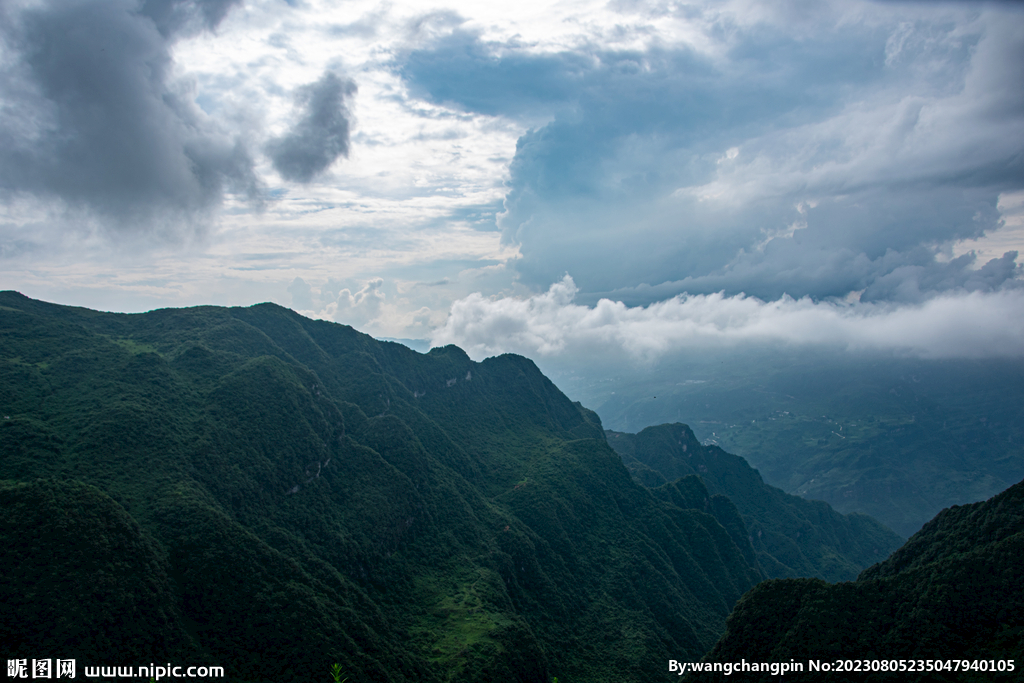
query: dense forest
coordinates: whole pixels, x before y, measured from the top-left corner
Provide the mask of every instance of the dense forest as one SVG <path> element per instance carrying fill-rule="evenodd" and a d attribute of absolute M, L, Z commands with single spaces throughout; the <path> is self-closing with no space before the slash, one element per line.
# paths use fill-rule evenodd
<path fill-rule="evenodd" d="M 863 673 L 815 672 L 815 681 L 968 681 L 1021 680 L 1024 649 L 1024 488 L 1023 481 L 988 501 L 945 509 L 886 560 L 865 570 L 855 582 L 829 584 L 813 578 L 764 581 L 743 597 L 728 620 L 726 633 L 704 662 L 777 662 L 903 660 L 907 668 L 925 666 L 925 670 Z M 743 681 L 778 681 L 769 673 L 743 673 Z M 721 681 L 721 673 L 693 675 L 686 680 Z"/>
<path fill-rule="evenodd" d="M 354 681 L 641 681 L 666 679 L 668 659 L 698 659 L 718 643 L 736 600 L 769 576 L 844 578 L 887 556 L 900 539 L 875 521 L 771 490 L 741 458 L 699 444 L 685 425 L 666 425 L 634 435 L 605 433 L 596 414 L 565 397 L 529 360 L 512 354 L 474 362 L 455 346 L 422 353 L 269 304 L 243 308 L 202 307 L 126 315 L 53 305 L 0 292 L 0 637 L 11 656 L 77 658 L 81 665 L 141 665 L 155 661 L 223 666 L 232 681 L 326 680 L 334 662 Z"/>
<path fill-rule="evenodd" d="M 505 355 L 476 364 L 454 346 L 423 354 L 269 304 L 235 309 L 207 307 L 126 315 L 55 306 L 6 292 L 0 296 L 0 548 L 0 638 L 17 657 L 76 657 L 84 664 L 133 664 L 165 661 L 218 664 L 236 681 L 314 680 L 338 661 L 353 680 L 399 681 L 520 680 L 640 681 L 659 675 L 668 655 L 699 657 L 714 644 L 736 599 L 763 578 L 745 532 L 730 528 L 701 499 L 689 507 L 661 500 L 634 483 L 606 439 L 596 415 L 571 402 L 525 358 Z"/>
<path fill-rule="evenodd" d="M 690 487 L 707 486 L 713 504 L 725 498 L 739 510 L 756 555 L 758 565 L 769 578 L 816 577 L 829 581 L 853 580 L 865 567 L 886 557 L 902 543 L 902 539 L 876 520 L 861 514 L 841 515 L 824 502 L 807 500 L 765 484 L 760 475 L 743 458 L 727 453 L 716 446 L 703 446 L 685 424 L 668 424 L 646 428 L 637 435 L 606 430 L 609 444 L 619 453 L 635 480 L 651 488 L 657 498 L 672 501 L 677 500 L 679 490 Z"/>

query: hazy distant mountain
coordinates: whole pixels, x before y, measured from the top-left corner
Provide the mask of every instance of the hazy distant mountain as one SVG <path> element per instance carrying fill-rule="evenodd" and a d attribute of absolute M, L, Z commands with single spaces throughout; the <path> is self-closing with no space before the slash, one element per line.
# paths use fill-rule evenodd
<path fill-rule="evenodd" d="M 818 580 L 797 579 L 766 581 L 745 595 L 729 618 L 726 634 L 705 658 L 704 662 L 803 662 L 812 659 L 832 664 L 838 660 L 906 660 L 917 666 L 936 661 L 961 670 L 887 673 L 813 673 L 815 681 L 899 680 L 904 681 L 1020 681 L 1024 638 L 1024 481 L 988 501 L 944 510 L 887 560 L 864 571 L 856 582 L 830 585 Z M 744 681 L 775 681 L 777 676 L 742 673 Z M 686 679 L 721 681 L 721 672 Z"/>
<path fill-rule="evenodd" d="M 765 484 L 758 473 L 743 458 L 725 452 L 716 446 L 702 446 L 687 425 L 667 424 L 647 428 L 636 434 L 605 431 L 609 444 L 617 451 L 635 479 L 648 486 L 655 486 L 654 495 L 671 500 L 673 485 L 666 482 L 686 477 L 700 477 L 710 493 L 727 497 L 741 513 L 761 569 L 770 577 L 817 577 L 830 581 L 852 580 L 866 567 L 885 558 L 902 544 L 903 539 L 872 518 L 857 513 L 842 515 L 821 501 L 810 501 Z"/>
<path fill-rule="evenodd" d="M 234 681 L 326 681 L 330 664 L 339 661 L 353 680 L 397 681 L 648 681 L 660 676 L 668 657 L 698 657 L 716 643 L 735 600 L 763 578 L 736 509 L 654 495 L 633 481 L 592 413 L 572 403 L 524 357 L 502 356 L 475 363 L 454 346 L 421 354 L 332 323 L 310 320 L 280 307 L 166 309 L 131 316 L 51 305 L 8 292 L 0 294 L 0 591 L 0 639 L 10 657 L 76 657 L 80 665 L 167 662 L 220 665 Z"/>
<path fill-rule="evenodd" d="M 606 428 L 630 433 L 661 423 L 684 422 L 692 427 L 698 439 L 744 457 L 772 485 L 799 496 L 826 501 L 839 511 L 868 513 L 905 537 L 912 535 L 941 508 L 986 499 L 1024 478 L 1024 359 L 929 360 L 769 347 L 761 350 L 713 351 L 661 363 L 649 368 L 606 365 L 585 369 L 542 366 L 568 395 L 597 410 Z"/>
<path fill-rule="evenodd" d="M 431 345 L 429 340 L 421 339 L 396 338 L 386 337 L 379 337 L 378 340 L 399 343 L 411 349 L 421 353 L 425 353 L 429 351 Z"/>

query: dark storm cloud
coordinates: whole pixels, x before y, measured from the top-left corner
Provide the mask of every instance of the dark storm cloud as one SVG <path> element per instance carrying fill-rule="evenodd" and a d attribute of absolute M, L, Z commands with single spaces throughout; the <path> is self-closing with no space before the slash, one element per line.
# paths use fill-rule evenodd
<path fill-rule="evenodd" d="M 295 102 L 301 110 L 301 115 L 291 130 L 283 136 L 268 143 L 267 151 L 273 162 L 274 166 L 284 179 L 305 183 L 309 182 L 326 170 L 340 157 L 349 155 L 350 117 L 347 101 L 356 91 L 356 86 L 352 81 L 342 77 L 332 71 L 326 71 L 319 81 L 299 89 Z"/>
<path fill-rule="evenodd" d="M 125 228 L 149 230 L 158 222 L 193 221 L 219 204 L 226 189 L 258 195 L 259 186 L 248 151 L 237 138 L 221 133 L 171 80 L 171 47 L 178 31 L 214 28 L 234 2 L 149 2 L 141 5 L 130 0 L 61 0 L 8 9 L 1 36 L 12 57 L 0 71 L 0 86 L 5 94 L 0 114 L 0 193 L 29 195 L 46 201 L 59 200 L 69 209 L 85 209 Z"/>
<path fill-rule="evenodd" d="M 1002 257 L 990 260 L 979 269 L 972 269 L 976 259 L 974 252 L 965 254 L 947 263 L 937 263 L 923 259 L 924 263 L 920 265 L 902 265 L 875 279 L 860 297 L 862 301 L 890 301 L 913 302 L 923 301 L 930 293 L 952 291 L 989 292 L 1012 288 L 1021 289 L 1024 282 L 1020 278 L 1023 267 L 1015 262 L 1019 252 L 1011 251 L 1005 253 Z"/>
<path fill-rule="evenodd" d="M 190 34 L 203 30 L 215 30 L 234 5 L 241 4 L 241 0 L 143 0 L 140 10 L 141 14 L 151 17 L 162 35 L 169 37 L 177 34 Z"/>
<path fill-rule="evenodd" d="M 579 303 L 592 305 L 601 298 L 609 298 L 630 305 L 643 305 L 687 293 L 694 294 L 760 292 L 765 299 L 776 300 L 791 292 L 813 289 L 819 293 L 818 298 L 842 298 L 851 292 L 859 292 L 858 300 L 864 302 L 895 302 L 909 304 L 921 303 L 938 294 L 961 292 L 992 292 L 1024 289 L 1024 268 L 1015 262 L 1019 252 L 1011 251 L 978 267 L 976 254 L 971 252 L 946 262 L 936 259 L 933 250 L 920 247 L 907 252 L 890 251 L 873 262 L 849 250 L 820 250 L 820 260 L 814 264 L 804 252 L 795 252 L 788 261 L 777 255 L 768 258 L 733 261 L 727 270 L 652 286 L 647 284 L 578 296 Z"/>
<path fill-rule="evenodd" d="M 571 272 L 580 290 L 576 300 L 593 303 L 603 293 L 641 305 L 683 292 L 830 298 L 864 290 L 865 299 L 916 301 L 946 290 L 987 291 L 1015 285 L 1020 270 L 1008 256 L 977 272 L 971 257 L 944 262 L 936 256 L 955 241 L 980 237 L 1000 227 L 999 196 L 1024 188 L 1024 23 L 1019 13 L 949 4 L 940 14 L 907 7 L 869 21 L 838 20 L 826 10 L 804 18 L 800 32 L 785 21 L 741 25 L 724 19 L 708 33 L 729 37 L 714 55 L 660 46 L 626 52 L 584 47 L 570 52 L 542 54 L 518 45 L 487 43 L 459 28 L 404 56 L 398 68 L 415 96 L 471 111 L 532 121 L 546 114 L 547 122 L 519 138 L 498 227 L 523 256 L 514 263 L 522 282 L 541 288 Z"/>
<path fill-rule="evenodd" d="M 594 60 L 588 54 L 562 53 L 551 55 L 523 55 L 513 52 L 498 59 L 493 58 L 492 46 L 482 42 L 474 32 L 457 29 L 443 36 L 426 49 L 413 50 L 402 58 L 398 71 L 411 86 L 413 95 L 436 102 L 453 104 L 461 108 L 488 114 L 520 115 L 532 112 L 545 113 L 551 110 L 552 105 L 564 103 L 578 96 L 579 89 L 595 66 Z"/>
<path fill-rule="evenodd" d="M 902 198 L 884 190 L 833 198 L 802 211 L 764 201 L 727 219 L 718 217 L 717 225 L 737 239 L 729 241 L 719 236 L 680 239 L 674 249 L 649 256 L 645 263 L 655 272 L 688 271 L 687 277 L 591 292 L 578 296 L 580 302 L 591 303 L 604 296 L 636 305 L 685 293 L 750 293 L 770 301 L 785 295 L 837 299 L 858 291 L 863 301 L 919 302 L 936 293 L 952 291 L 990 291 L 1014 286 L 1022 270 L 1014 265 L 1016 251 L 977 271 L 976 257 L 970 253 L 949 261 L 941 259 L 932 245 L 936 233 L 967 240 L 1000 226 L 994 198 L 988 189 L 953 192 L 940 186 L 926 193 L 922 187 Z M 766 216 L 786 216 L 793 230 L 776 237 L 757 232 Z M 629 247 L 618 255 L 624 261 L 636 252 Z M 749 233 L 743 233 L 743 226 L 752 226 Z M 760 239 L 761 243 L 752 247 L 750 242 Z"/>

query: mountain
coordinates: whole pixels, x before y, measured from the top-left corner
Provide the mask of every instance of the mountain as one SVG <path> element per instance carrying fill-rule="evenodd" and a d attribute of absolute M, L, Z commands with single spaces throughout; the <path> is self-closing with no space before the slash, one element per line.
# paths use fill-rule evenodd
<path fill-rule="evenodd" d="M 656 495 L 633 482 L 594 414 L 571 402 L 526 358 L 506 355 L 475 363 L 454 346 L 421 353 L 267 303 L 245 308 L 197 307 L 127 315 L 54 305 L 0 292 L 0 549 L 0 637 L 10 658 L 75 657 L 79 666 L 160 663 L 220 665 L 234 681 L 327 680 L 329 665 L 339 661 L 352 681 L 639 681 L 659 677 L 669 657 L 698 658 L 718 640 L 734 602 L 763 578 L 738 511 L 723 499 L 708 507 L 699 482 L 688 482 L 690 497 Z"/>
<path fill-rule="evenodd" d="M 401 344 L 413 350 L 423 353 L 427 353 L 431 347 L 430 341 L 423 339 L 397 338 L 389 337 L 379 337 L 378 340 L 381 341 L 393 342 Z"/>
<path fill-rule="evenodd" d="M 1020 680 L 1024 640 L 1024 481 L 987 501 L 943 510 L 892 556 L 864 571 L 855 582 L 830 584 L 814 579 L 764 581 L 742 598 L 727 622 L 727 632 L 703 662 L 806 662 L 816 660 L 831 664 L 839 660 L 915 660 L 906 667 L 926 665 L 926 670 L 870 674 L 872 680 L 927 681 L 977 681 Z M 865 673 L 814 673 L 815 681 L 863 681 Z M 742 680 L 775 681 L 777 676 L 746 672 Z M 722 673 L 692 675 L 685 680 L 721 680 Z M 929 671 L 938 659 L 943 671 Z"/>
<path fill-rule="evenodd" d="M 835 350 L 768 348 L 756 350 L 711 350 L 669 358 L 649 368 L 604 363 L 590 368 L 541 366 L 568 395 L 597 410 L 606 428 L 630 433 L 661 423 L 689 423 L 699 440 L 744 457 L 769 483 L 789 493 L 826 502 L 843 513 L 859 512 L 872 516 L 907 538 L 942 508 L 987 499 L 1024 478 L 1024 359 L 919 359 Z"/>
<path fill-rule="evenodd" d="M 760 568 L 771 578 L 798 577 L 816 577 L 831 581 L 852 580 L 866 567 L 886 557 L 903 543 L 903 539 L 872 518 L 856 513 L 841 515 L 824 502 L 807 500 L 765 484 L 760 475 L 743 458 L 727 453 L 716 446 L 702 446 L 688 426 L 680 424 L 666 424 L 647 428 L 636 435 L 606 430 L 606 437 L 637 481 L 652 488 L 655 495 L 664 500 L 678 500 L 677 489 L 685 482 L 667 483 L 682 478 L 700 478 L 711 494 L 710 506 L 719 498 L 727 499 L 737 508 L 748 531 Z"/>

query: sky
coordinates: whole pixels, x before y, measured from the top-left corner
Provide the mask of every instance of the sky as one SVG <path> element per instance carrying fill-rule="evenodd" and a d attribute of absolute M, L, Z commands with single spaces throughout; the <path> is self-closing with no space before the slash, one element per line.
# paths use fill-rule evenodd
<path fill-rule="evenodd" d="M 0 286 L 40 299 L 103 310 L 136 312 L 165 307 L 275 302 L 308 316 L 348 324 L 376 336 L 459 344 L 477 359 L 509 350 L 536 358 L 617 358 L 647 363 L 673 351 L 753 344 L 812 345 L 938 357 L 1024 357 L 1024 11 L 1024 3 L 808 1 L 649 2 L 638 0 L 491 3 L 286 0 L 2 0 L 0 18 Z"/>

